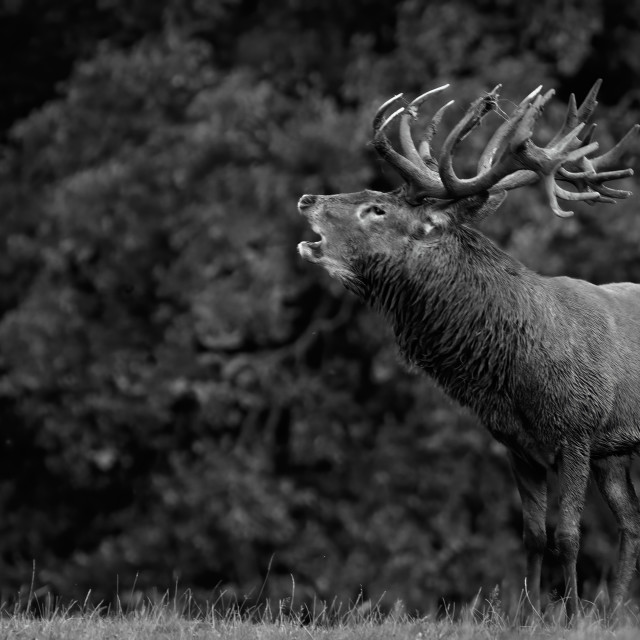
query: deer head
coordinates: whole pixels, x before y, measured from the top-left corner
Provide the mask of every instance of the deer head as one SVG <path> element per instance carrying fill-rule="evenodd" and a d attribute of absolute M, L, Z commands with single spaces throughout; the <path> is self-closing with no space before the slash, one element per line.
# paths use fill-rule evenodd
<path fill-rule="evenodd" d="M 639 131 L 636 124 L 610 152 L 594 156 L 599 144 L 591 140 L 595 125 L 586 126 L 597 103 L 598 80 L 578 109 L 573 93 L 570 98 L 563 127 L 544 147 L 538 146 L 531 140 L 534 126 L 555 91 L 542 92 L 540 86 L 523 99 L 511 115 L 498 127 L 479 158 L 477 175 L 467 179 L 458 178 L 453 168 L 452 156 L 459 142 L 484 120 L 486 115 L 497 108 L 500 85 L 473 102 L 446 138 L 437 159 L 432 156 L 431 142 L 444 112 L 454 101 L 449 102 L 436 111 L 417 147 L 411 133 L 411 124 L 425 100 L 449 87 L 444 85 L 421 95 L 386 118 L 388 109 L 402 98 L 402 93 L 381 105 L 373 120 L 373 145 L 379 155 L 401 175 L 405 182 L 402 188 L 389 192 L 363 191 L 349 194 L 301 196 L 298 207 L 321 239 L 315 242 L 301 242 L 297 249 L 304 259 L 319 264 L 348 287 L 362 294 L 362 270 L 368 260 L 393 256 L 397 259 L 434 247 L 469 222 L 481 219 L 498 209 L 509 190 L 542 181 L 551 208 L 556 215 L 565 217 L 573 214 L 560 208 L 558 200 L 614 203 L 615 199 L 628 197 L 630 192 L 605 186 L 605 182 L 633 175 L 631 169 L 614 170 L 616 165 Z M 385 133 L 386 126 L 399 118 L 400 153 L 393 148 Z M 559 181 L 572 186 L 572 191 L 561 187 Z"/>

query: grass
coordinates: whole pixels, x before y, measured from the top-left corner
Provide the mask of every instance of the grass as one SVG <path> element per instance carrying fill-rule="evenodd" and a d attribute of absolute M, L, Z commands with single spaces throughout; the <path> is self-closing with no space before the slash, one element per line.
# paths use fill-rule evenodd
<path fill-rule="evenodd" d="M 435 616 L 413 618 L 401 612 L 402 607 L 385 615 L 370 603 L 361 601 L 345 610 L 321 607 L 316 610 L 305 609 L 296 614 L 289 611 L 282 602 L 276 613 L 267 606 L 257 610 L 230 610 L 223 614 L 217 612 L 214 606 L 203 612 L 188 594 L 178 599 L 167 596 L 157 603 L 148 602 L 133 611 L 93 609 L 77 604 L 67 608 L 53 607 L 50 601 L 40 603 L 34 597 L 32 613 L 18 612 L 0 614 L 0 640 L 218 640 L 495 640 L 525 639 L 538 640 L 556 638 L 567 640 L 597 639 L 630 640 L 640 638 L 640 619 L 629 614 L 624 621 L 609 625 L 593 606 L 570 630 L 565 627 L 561 606 L 532 625 L 524 627 L 517 625 L 502 612 L 500 602 L 495 592 L 478 608 L 478 599 L 456 618 L 451 613 L 440 620 Z"/>

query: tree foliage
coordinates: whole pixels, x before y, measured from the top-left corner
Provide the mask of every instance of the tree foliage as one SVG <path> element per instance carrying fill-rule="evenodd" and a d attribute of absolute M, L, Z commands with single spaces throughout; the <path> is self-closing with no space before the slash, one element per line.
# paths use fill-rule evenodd
<path fill-rule="evenodd" d="M 107 600 L 135 589 L 148 593 L 178 583 L 211 600 L 218 589 L 239 599 L 288 597 L 295 581 L 296 598 L 356 599 L 360 591 L 426 611 L 444 598 L 464 601 L 502 581 L 516 592 L 522 571 L 519 503 L 503 451 L 466 412 L 452 405 L 429 381 L 404 369 L 384 324 L 323 274 L 298 262 L 294 246 L 307 233 L 294 208 L 299 194 L 386 188 L 397 180 L 369 152 L 367 126 L 377 102 L 399 90 L 417 91 L 442 81 L 454 81 L 459 115 L 466 101 L 500 81 L 505 83 L 505 109 L 539 82 L 555 85 L 564 99 L 572 86 L 583 95 L 596 77 L 590 70 L 595 56 L 605 57 L 617 82 L 603 93 L 600 140 L 608 144 L 638 117 L 638 71 L 629 60 L 626 37 L 610 38 L 611 29 L 628 34 L 630 25 L 600 0 L 582 3 L 553 0 L 529 7 L 510 0 L 419 2 L 203 2 L 98 0 L 81 4 L 91 29 L 67 49 L 68 74 L 61 86 L 55 73 L 44 103 L 30 114 L 34 93 L 17 85 L 11 109 L 24 109 L 8 131 L 0 168 L 1 176 L 0 409 L 5 436 L 0 453 L 0 567 L 5 598 L 29 582 L 34 559 L 38 584 L 65 598 Z M 640 280 L 639 227 L 633 203 L 580 209 L 574 220 L 552 220 L 540 192 L 514 193 L 485 231 L 525 263 L 546 274 L 565 273 L 597 281 Z M 593 590 L 613 559 L 614 529 L 598 501 L 585 518 L 587 533 L 581 576 Z M 34 16 L 40 2 L 23 0 L 0 16 L 0 28 L 11 20 L 78 25 L 79 4 L 72 1 Z M 561 104 L 549 108 L 547 136 L 562 119 Z M 39 36 L 43 65 L 58 44 Z M 467 143 L 472 157 L 487 131 Z M 23 78 L 33 61 L 21 58 Z M 561 578 L 550 571 L 550 587 Z"/>

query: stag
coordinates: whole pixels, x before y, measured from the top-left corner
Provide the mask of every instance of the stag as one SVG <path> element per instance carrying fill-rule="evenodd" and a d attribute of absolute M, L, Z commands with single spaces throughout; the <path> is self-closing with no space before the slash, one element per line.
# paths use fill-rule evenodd
<path fill-rule="evenodd" d="M 432 140 L 447 103 L 435 113 L 417 147 L 410 130 L 421 103 L 449 85 L 428 91 L 385 117 L 402 93 L 380 106 L 373 120 L 373 148 L 405 179 L 403 187 L 389 192 L 370 191 L 331 195 L 303 195 L 297 206 L 321 240 L 297 245 L 301 258 L 319 265 L 389 320 L 404 358 L 434 378 L 449 396 L 474 411 L 491 434 L 506 446 L 522 503 L 528 599 L 533 610 L 540 612 L 540 573 L 546 544 L 547 478 L 550 468 L 557 472 L 559 487 L 559 513 L 554 542 L 564 573 L 567 616 L 574 617 L 579 610 L 576 573 L 581 518 L 590 471 L 616 519 L 620 530 L 619 556 L 610 591 L 612 608 L 622 605 L 640 550 L 640 506 L 630 476 L 631 457 L 640 443 L 640 284 L 621 283 L 598 286 L 576 278 L 539 276 L 497 247 L 472 225 L 496 211 L 510 190 L 541 181 L 551 208 L 558 217 L 572 215 L 559 207 L 558 200 L 610 203 L 631 193 L 604 184 L 633 174 L 632 170 L 616 168 L 637 137 L 638 124 L 610 151 L 596 156 L 599 143 L 592 141 L 593 126 L 587 124 L 597 103 L 598 80 L 579 108 L 572 94 L 562 128 L 544 147 L 532 142 L 533 128 L 554 92 L 532 91 L 496 130 L 480 156 L 475 177 L 460 178 L 451 162 L 457 145 L 498 106 L 498 87 L 474 101 L 445 139 L 438 155 L 432 152 Z M 401 153 L 395 150 L 384 132 L 390 123 L 397 120 Z"/>

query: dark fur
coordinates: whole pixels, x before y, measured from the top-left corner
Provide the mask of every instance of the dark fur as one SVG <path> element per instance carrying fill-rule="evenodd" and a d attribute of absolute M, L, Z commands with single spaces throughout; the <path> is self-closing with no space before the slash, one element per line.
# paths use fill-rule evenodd
<path fill-rule="evenodd" d="M 622 530 L 620 559 L 612 591 L 613 606 L 621 605 L 640 549 L 640 509 L 629 475 L 630 456 L 640 445 L 640 285 L 626 284 L 599 286 L 567 277 L 549 278 L 539 276 L 497 248 L 479 232 L 460 222 L 460 212 L 473 214 L 479 203 L 466 202 L 415 209 L 393 194 L 363 193 L 320 197 L 323 201 L 300 206 L 324 238 L 321 250 L 300 252 L 308 259 L 321 264 L 390 320 L 404 358 L 436 379 L 449 395 L 475 411 L 491 433 L 508 447 L 523 504 L 529 594 L 534 608 L 539 608 L 540 565 L 545 547 L 546 473 L 550 467 L 558 470 L 560 486 L 560 519 L 555 539 L 567 580 L 569 614 L 577 612 L 575 564 L 579 542 L 579 524 L 590 467 Z M 368 217 L 366 202 L 388 207 L 387 220 Z M 421 234 L 415 227 L 416 213 L 426 231 Z"/>
<path fill-rule="evenodd" d="M 628 375 L 615 344 L 622 337 L 627 344 L 640 341 L 640 324 L 624 316 L 616 322 L 615 301 L 621 302 L 616 287 L 635 294 L 622 309 L 628 314 L 634 307 L 640 316 L 640 285 L 597 286 L 567 278 L 542 278 L 505 254 L 474 229 L 462 226 L 449 230 L 424 260 L 375 256 L 361 265 L 362 297 L 389 318 L 405 358 L 435 378 L 452 397 L 474 410 L 497 439 L 531 456 L 531 437 L 535 442 L 540 461 L 551 462 L 568 433 L 584 440 L 596 457 L 626 452 L 640 443 L 639 429 L 620 431 L 620 412 L 640 415 L 640 402 L 620 394 L 628 385 Z M 618 406 L 617 396 L 634 407 Z"/>

